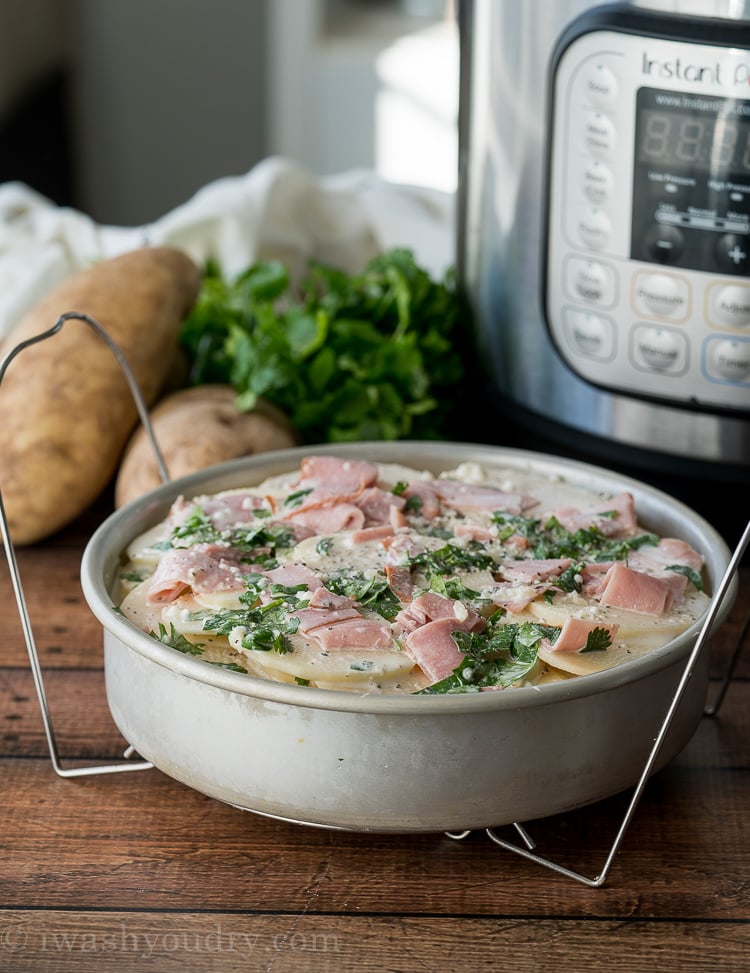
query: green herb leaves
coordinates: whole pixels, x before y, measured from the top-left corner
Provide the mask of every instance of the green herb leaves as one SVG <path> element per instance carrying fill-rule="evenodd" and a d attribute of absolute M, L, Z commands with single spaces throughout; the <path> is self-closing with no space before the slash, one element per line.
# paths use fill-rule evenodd
<path fill-rule="evenodd" d="M 510 515 L 499 512 L 492 518 L 499 528 L 499 541 L 504 541 L 517 534 L 529 541 L 532 557 L 543 559 L 568 557 L 578 561 L 595 561 L 599 562 L 625 559 L 628 553 L 644 545 L 657 545 L 660 538 L 652 533 L 644 533 L 625 538 L 608 537 L 595 527 L 579 529 L 572 532 L 563 527 L 555 517 L 550 517 L 545 523 L 522 515 Z"/>
<path fill-rule="evenodd" d="M 295 541 L 292 529 L 283 524 L 265 522 L 264 511 L 255 511 L 259 515 L 255 520 L 237 527 L 221 530 L 214 526 L 210 518 L 199 506 L 195 506 L 185 520 L 172 531 L 170 542 L 173 547 L 186 548 L 200 544 L 218 544 L 253 556 L 252 560 L 270 567 L 274 560 L 277 549 L 285 549 L 291 547 Z"/>
<path fill-rule="evenodd" d="M 217 265 L 208 265 L 197 303 L 182 329 L 181 340 L 190 358 L 192 383 L 229 382 L 237 389 L 239 407 L 250 410 L 261 395 L 282 409 L 307 442 L 441 437 L 450 400 L 464 370 L 459 344 L 468 329 L 458 329 L 464 312 L 451 275 L 436 283 L 407 250 L 395 249 L 372 260 L 361 273 L 351 276 L 314 262 L 296 292 L 282 263 L 259 261 L 231 282 L 223 280 Z"/>
<path fill-rule="evenodd" d="M 262 651 L 274 651 L 282 654 L 292 651 L 288 636 L 295 633 L 299 626 L 299 618 L 289 614 L 301 605 L 298 595 L 308 590 L 304 584 L 288 586 L 270 583 L 260 573 L 246 577 L 247 589 L 238 599 L 249 607 L 238 609 L 230 609 L 206 615 L 203 620 L 203 630 L 226 636 L 237 628 L 248 629 L 242 636 L 243 648 Z"/>
<path fill-rule="evenodd" d="M 484 633 L 455 632 L 452 637 L 465 657 L 450 676 L 422 690 L 420 694 L 444 694 L 478 692 L 483 688 L 496 687 L 506 688 L 529 674 L 537 662 L 538 643 L 546 637 L 552 641 L 559 636 L 559 628 L 529 622 L 501 624 L 492 624 L 491 619 Z"/>

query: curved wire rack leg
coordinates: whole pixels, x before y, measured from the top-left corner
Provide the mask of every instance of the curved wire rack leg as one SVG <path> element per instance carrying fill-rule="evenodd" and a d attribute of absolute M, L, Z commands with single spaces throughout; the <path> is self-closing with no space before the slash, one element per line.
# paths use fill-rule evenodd
<path fill-rule="evenodd" d="M 675 715 L 697 663 L 700 654 L 708 640 L 722 604 L 732 584 L 742 558 L 750 542 L 750 521 L 748 523 L 726 569 L 715 591 L 706 616 L 663 721 L 602 867 L 595 876 L 590 877 L 559 864 L 536 853 L 533 839 L 520 824 L 513 825 L 523 841 L 524 847 L 502 838 L 492 829 L 486 829 L 486 833 L 495 844 L 526 859 L 592 888 L 600 888 L 605 882 L 626 835 Z M 747 622 L 739 638 L 728 667 L 717 702 L 706 709 L 706 715 L 713 715 L 717 712 L 744 641 Z M 467 836 L 469 832 L 447 835 L 459 840 Z"/>
<path fill-rule="evenodd" d="M 61 777 L 67 778 L 151 769 L 153 765 L 147 761 L 133 761 L 129 759 L 134 751 L 129 745 L 123 755 L 125 762 L 68 768 L 62 766 L 47 698 L 39 656 L 26 603 L 4 505 L 0 489 L 0 533 L 6 554 L 12 585 L 23 632 L 51 761 L 55 772 Z M 136 380 L 124 355 L 100 323 L 88 315 L 77 312 L 69 312 L 60 316 L 50 329 L 20 343 L 9 352 L 0 364 L 0 385 L 12 360 L 26 348 L 49 338 L 60 331 L 68 320 L 77 320 L 89 325 L 110 348 L 126 378 L 140 418 L 155 454 L 161 478 L 166 482 L 169 478 L 164 460 L 154 435 L 148 412 Z"/>

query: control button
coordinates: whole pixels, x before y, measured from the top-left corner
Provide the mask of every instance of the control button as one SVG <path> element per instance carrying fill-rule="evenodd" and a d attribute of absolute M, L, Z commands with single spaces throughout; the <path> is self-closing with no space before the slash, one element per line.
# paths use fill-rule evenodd
<path fill-rule="evenodd" d="M 607 245 L 611 234 L 611 224 L 606 214 L 597 208 L 592 208 L 582 214 L 578 223 L 578 235 L 583 245 L 590 249 L 601 250 Z"/>
<path fill-rule="evenodd" d="M 603 301 L 611 285 L 610 276 L 603 265 L 593 262 L 585 262 L 578 267 L 575 279 L 575 290 L 578 295 L 586 300 L 598 303 Z"/>
<path fill-rule="evenodd" d="M 582 300 L 600 307 L 612 307 L 616 300 L 616 277 L 614 269 L 604 262 L 571 255 L 566 260 L 564 267 L 564 279 L 566 292 L 572 300 L 578 302 Z"/>
<path fill-rule="evenodd" d="M 719 236 L 715 248 L 715 253 L 717 262 L 721 268 L 727 271 L 737 273 L 744 273 L 750 265 L 750 241 L 747 236 L 730 233 Z"/>
<path fill-rule="evenodd" d="M 738 285 L 716 285 L 711 288 L 711 297 L 710 304 L 712 321 L 725 325 L 737 327 L 744 327 L 750 324 L 750 286 L 736 284 Z"/>
<path fill-rule="evenodd" d="M 637 275 L 634 287 L 636 312 L 641 315 L 668 316 L 675 319 L 683 319 L 687 316 L 689 296 L 689 286 L 685 280 L 672 274 L 660 273 L 642 273 Z"/>
<path fill-rule="evenodd" d="M 615 330 L 613 322 L 609 319 L 598 314 L 592 313 L 571 308 L 564 308 L 565 333 L 573 351 L 597 360 L 604 361 L 611 359 L 614 355 L 615 349 Z"/>
<path fill-rule="evenodd" d="M 587 150 L 596 155 L 611 155 L 616 141 L 616 132 L 615 127 L 611 119 L 601 112 L 591 112 L 586 117 L 584 124 L 584 143 Z"/>
<path fill-rule="evenodd" d="M 612 70 L 600 61 L 590 66 L 583 78 L 585 95 L 590 102 L 598 106 L 605 106 L 613 104 L 617 98 L 619 88 L 616 76 Z"/>
<path fill-rule="evenodd" d="M 653 260 L 660 263 L 674 263 L 679 259 L 684 250 L 684 237 L 680 230 L 672 226 L 656 223 L 648 232 L 645 239 L 646 250 Z"/>
<path fill-rule="evenodd" d="M 750 341 L 738 339 L 717 339 L 711 341 L 708 354 L 708 360 L 709 370 L 722 379 L 734 382 L 744 382 L 750 375 Z"/>
<path fill-rule="evenodd" d="M 633 329 L 632 342 L 632 354 L 635 365 L 643 370 L 656 371 L 661 373 L 680 374 L 685 371 L 687 364 L 688 345 L 684 335 L 674 330 L 644 325 L 640 325 Z"/>
<path fill-rule="evenodd" d="M 609 167 L 600 160 L 595 159 L 587 166 L 583 173 L 583 190 L 589 201 L 595 204 L 601 204 L 611 197 L 614 187 L 614 177 Z"/>

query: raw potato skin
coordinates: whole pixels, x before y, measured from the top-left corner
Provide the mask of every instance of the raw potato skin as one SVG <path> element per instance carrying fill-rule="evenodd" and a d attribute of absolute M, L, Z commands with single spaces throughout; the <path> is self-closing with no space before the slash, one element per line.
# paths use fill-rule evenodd
<path fill-rule="evenodd" d="M 20 352 L 10 364 L 0 387 L 0 483 L 13 543 L 30 544 L 55 532 L 80 515 L 111 481 L 138 416 L 128 384 L 113 354 L 99 335 L 83 321 L 68 320 L 57 334 Z M 96 319 L 118 345 L 132 369 L 147 405 L 154 403 L 164 385 L 177 348 L 180 324 L 194 303 L 201 281 L 201 271 L 185 253 L 170 246 L 139 249 L 101 262 L 68 277 L 23 317 L 0 348 L 3 357 L 23 340 L 50 329 L 64 312 L 83 312 Z"/>
<path fill-rule="evenodd" d="M 260 400 L 253 411 L 243 413 L 236 410 L 236 391 L 230 385 L 203 385 L 179 391 L 163 399 L 150 414 L 153 430 L 170 477 L 174 479 L 206 467 L 240 457 L 299 445 L 297 438 L 282 412 L 266 401 Z M 143 428 L 138 428 L 127 447 L 117 478 L 115 490 L 115 504 L 120 507 L 160 485 L 161 480 L 152 448 Z"/>

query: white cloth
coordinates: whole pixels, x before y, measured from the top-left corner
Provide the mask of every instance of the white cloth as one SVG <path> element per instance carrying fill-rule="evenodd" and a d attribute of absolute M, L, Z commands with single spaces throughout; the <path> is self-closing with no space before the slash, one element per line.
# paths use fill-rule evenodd
<path fill-rule="evenodd" d="M 208 259 L 216 260 L 225 275 L 232 277 L 258 259 L 277 258 L 286 261 L 293 275 L 302 271 L 309 259 L 316 259 L 353 273 L 378 252 L 399 246 L 413 250 L 419 263 L 437 278 L 454 262 L 453 195 L 434 190 L 388 183 L 366 169 L 317 178 L 291 161 L 271 156 L 242 176 L 221 178 L 200 189 L 191 199 L 152 223 L 141 227 L 103 226 L 75 209 L 59 207 L 20 182 L 0 183 L 0 338 L 9 332 L 21 315 L 71 272 L 146 244 L 169 244 L 184 250 L 201 265 Z"/>

